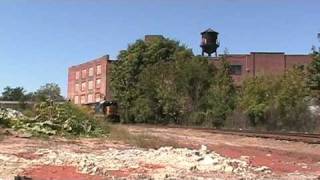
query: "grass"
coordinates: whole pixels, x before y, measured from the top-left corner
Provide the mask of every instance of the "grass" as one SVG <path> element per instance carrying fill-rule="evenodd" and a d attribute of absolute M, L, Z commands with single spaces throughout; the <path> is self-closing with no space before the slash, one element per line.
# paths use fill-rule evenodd
<path fill-rule="evenodd" d="M 129 132 L 127 129 L 118 125 L 110 125 L 110 134 L 109 138 L 113 140 L 121 141 L 128 144 L 138 147 L 143 148 L 152 148 L 157 149 L 161 147 L 167 146 L 178 147 L 182 147 L 175 141 L 170 139 L 166 139 L 151 135 L 146 133 L 142 134 L 137 134 Z"/>

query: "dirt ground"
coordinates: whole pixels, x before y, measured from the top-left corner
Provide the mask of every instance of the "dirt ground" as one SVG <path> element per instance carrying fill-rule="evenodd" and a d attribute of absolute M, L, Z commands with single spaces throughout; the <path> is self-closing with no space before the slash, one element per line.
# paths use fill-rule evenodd
<path fill-rule="evenodd" d="M 202 145 L 207 145 L 209 149 L 227 157 L 236 158 L 243 156 L 247 156 L 249 159 L 251 164 L 258 166 L 266 166 L 271 168 L 275 173 L 280 174 L 295 173 L 320 175 L 320 144 L 309 144 L 297 142 L 284 141 L 269 139 L 220 134 L 216 134 L 199 130 L 184 128 L 171 128 L 147 126 L 126 126 L 132 133 L 147 133 L 164 138 L 173 139 L 183 144 L 187 147 L 193 148 L 197 148 Z"/>
<path fill-rule="evenodd" d="M 53 179 L 62 180 L 91 179 L 95 180 L 110 179 L 298 179 L 320 179 L 320 145 L 247 137 L 230 135 L 214 134 L 199 130 L 195 130 L 184 128 L 174 128 L 143 126 L 123 126 L 133 133 L 150 134 L 175 141 L 187 149 L 174 149 L 166 148 L 155 150 L 146 150 L 116 141 L 94 138 L 74 139 L 52 138 L 48 139 L 30 138 L 22 138 L 11 136 L 3 137 L 0 143 L 0 179 L 13 179 L 14 176 L 18 175 L 31 177 L 35 180 L 46 180 Z M 221 171 L 202 170 L 204 166 L 197 164 L 197 167 L 189 166 L 195 161 L 185 162 L 201 151 L 195 151 L 187 150 L 190 149 L 201 149 L 201 145 L 205 145 L 211 151 L 213 151 L 213 156 L 222 159 L 220 162 L 249 162 L 244 168 L 239 170 L 239 168 L 229 172 L 225 169 Z M 271 170 L 266 174 L 254 171 L 262 167 L 266 167 Z M 99 168 L 104 168 L 103 174 Z M 202 162 L 203 158 L 196 161 Z M 234 173 L 237 169 L 240 173 Z"/>

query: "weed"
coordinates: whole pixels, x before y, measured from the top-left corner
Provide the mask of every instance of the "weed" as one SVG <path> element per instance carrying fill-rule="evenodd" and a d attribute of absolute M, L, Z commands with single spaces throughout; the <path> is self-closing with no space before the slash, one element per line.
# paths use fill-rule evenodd
<path fill-rule="evenodd" d="M 121 141 L 128 144 L 138 147 L 143 148 L 153 148 L 157 149 L 164 146 L 180 147 L 178 143 L 175 141 L 170 139 L 166 139 L 162 138 L 152 135 L 146 133 L 140 134 L 129 132 L 126 128 L 118 126 L 119 125 L 110 125 L 110 134 L 109 138 L 115 140 Z"/>

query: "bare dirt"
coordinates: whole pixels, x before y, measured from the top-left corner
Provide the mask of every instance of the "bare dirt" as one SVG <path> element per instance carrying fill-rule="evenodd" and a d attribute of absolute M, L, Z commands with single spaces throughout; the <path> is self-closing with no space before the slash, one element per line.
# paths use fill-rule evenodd
<path fill-rule="evenodd" d="M 205 131 L 182 128 L 174 128 L 143 126 L 123 126 L 133 133 L 148 134 L 175 141 L 185 148 L 161 148 L 157 150 L 139 148 L 117 141 L 106 139 L 91 138 L 75 139 L 53 138 L 46 139 L 30 138 L 22 138 L 10 136 L 4 136 L 0 142 L 0 179 L 13 179 L 14 176 L 19 175 L 31 177 L 36 180 L 53 179 L 61 180 L 86 179 L 100 180 L 107 179 L 230 179 L 320 179 L 320 145 L 248 137 L 230 135 L 214 134 Z M 202 149 L 207 146 L 207 150 Z"/>
<path fill-rule="evenodd" d="M 247 157 L 252 165 L 257 166 L 266 166 L 271 168 L 274 173 L 279 174 L 295 173 L 320 175 L 320 144 L 308 144 L 300 142 L 293 142 L 270 139 L 248 137 L 232 135 L 216 134 L 199 130 L 184 128 L 170 128 L 164 127 L 142 126 L 128 126 L 131 132 L 136 133 L 146 133 L 169 139 L 173 139 L 187 147 L 193 148 L 197 148 L 201 145 L 205 144 L 212 150 L 224 156 L 234 158 L 239 158 L 242 156 Z"/>

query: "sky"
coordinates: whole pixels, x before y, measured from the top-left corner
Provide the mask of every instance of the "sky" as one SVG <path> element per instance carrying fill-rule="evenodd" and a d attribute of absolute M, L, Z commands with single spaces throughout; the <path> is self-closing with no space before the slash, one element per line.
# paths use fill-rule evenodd
<path fill-rule="evenodd" d="M 52 82 L 60 85 L 62 93 L 66 97 L 67 87 L 67 71 L 69 66 L 81 63 L 109 54 L 112 59 L 116 59 L 119 51 L 127 48 L 128 44 L 132 43 L 148 34 L 161 34 L 169 38 L 177 40 L 191 48 L 195 54 L 200 54 L 200 32 L 209 28 L 219 32 L 220 46 L 217 53 L 222 53 L 226 48 L 231 53 L 248 53 L 258 51 L 275 52 L 284 52 L 290 54 L 310 54 L 312 45 L 320 45 L 316 35 L 320 30 L 320 0 L 314 0 L 0 0 L 0 93 L 5 86 L 15 87 L 22 86 L 29 92 L 34 91 L 42 85 Z"/>

